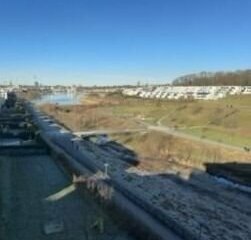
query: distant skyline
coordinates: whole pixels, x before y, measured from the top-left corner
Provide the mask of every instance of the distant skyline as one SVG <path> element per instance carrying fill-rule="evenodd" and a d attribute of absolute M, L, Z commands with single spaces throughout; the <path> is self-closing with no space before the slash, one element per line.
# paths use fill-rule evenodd
<path fill-rule="evenodd" d="M 245 0 L 171 0 L 46 0 L 0 0 L 0 84 L 11 81 L 15 84 L 33 84 L 34 80 L 46 84 L 116 85 L 127 84 L 136 84 L 139 80 L 142 84 L 161 83 L 167 83 L 182 75 L 204 71 L 225 71 L 250 68 L 251 58 L 251 0 Z"/>

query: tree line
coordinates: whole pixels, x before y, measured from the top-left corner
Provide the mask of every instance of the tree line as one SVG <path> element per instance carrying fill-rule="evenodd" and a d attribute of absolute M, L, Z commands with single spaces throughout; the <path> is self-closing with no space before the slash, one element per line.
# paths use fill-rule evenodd
<path fill-rule="evenodd" d="M 185 75 L 175 79 L 173 82 L 173 86 L 174 85 L 180 86 L 178 85 L 187 86 L 225 86 L 229 85 L 238 86 L 251 86 L 251 69 L 247 69 L 249 70 L 241 70 L 230 72 L 222 72 L 224 71 L 212 73 L 213 72 L 202 72 L 195 74 L 193 74 Z"/>

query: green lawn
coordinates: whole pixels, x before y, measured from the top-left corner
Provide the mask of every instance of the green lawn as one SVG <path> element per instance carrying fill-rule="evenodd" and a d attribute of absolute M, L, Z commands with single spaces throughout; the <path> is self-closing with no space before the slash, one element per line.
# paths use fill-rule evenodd
<path fill-rule="evenodd" d="M 184 129 L 180 131 L 196 136 L 207 139 L 213 140 L 224 143 L 241 147 L 248 146 L 250 146 L 251 144 L 251 138 L 249 137 L 242 136 L 235 132 L 227 131 L 223 129 L 219 129 L 200 127 L 202 128 L 198 128 Z"/>
<path fill-rule="evenodd" d="M 189 102 L 183 101 L 163 101 L 148 99 L 125 98 L 122 104 L 111 107 L 113 114 L 143 119 L 147 122 L 153 124 L 159 124 L 170 127 L 174 127 L 189 134 L 229 144 L 243 147 L 244 146 L 251 146 L 251 95 L 247 96 L 230 96 L 226 98 L 214 101 L 193 101 Z"/>

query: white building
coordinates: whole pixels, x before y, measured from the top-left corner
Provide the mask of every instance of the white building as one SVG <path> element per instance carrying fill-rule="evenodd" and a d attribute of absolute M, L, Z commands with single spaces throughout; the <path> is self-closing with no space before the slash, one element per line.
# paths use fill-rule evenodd
<path fill-rule="evenodd" d="M 164 86 L 160 87 L 139 88 L 129 89 L 124 89 L 123 92 L 124 95 L 133 96 L 138 96 L 142 98 L 171 99 L 189 99 L 187 98 L 206 100 L 214 100 L 218 99 L 223 98 L 229 95 L 247 94 L 251 94 L 251 86 Z"/>

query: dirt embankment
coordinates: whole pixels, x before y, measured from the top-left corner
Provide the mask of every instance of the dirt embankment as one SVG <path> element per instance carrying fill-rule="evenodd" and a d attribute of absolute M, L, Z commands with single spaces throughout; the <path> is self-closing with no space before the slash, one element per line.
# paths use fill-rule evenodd
<path fill-rule="evenodd" d="M 192 167 L 200 168 L 205 169 L 205 163 L 216 163 L 233 162 L 237 160 L 240 162 L 251 162 L 251 157 L 249 153 L 232 150 L 210 146 L 208 146 L 205 144 L 200 144 L 184 139 L 173 137 L 174 136 L 152 131 L 154 132 L 140 133 L 134 133 L 125 135 L 115 136 L 113 137 L 124 145 L 128 146 L 138 153 L 141 162 L 140 167 L 149 170 L 162 170 L 169 167 L 170 162 L 177 162 L 184 165 Z"/>

